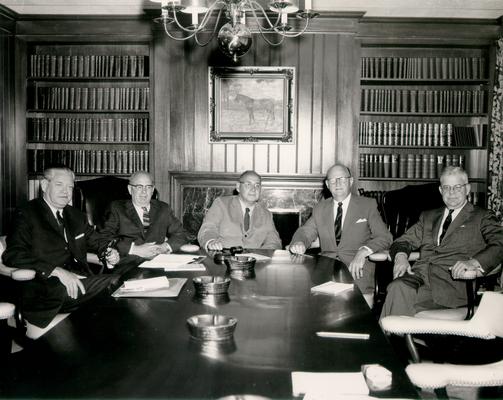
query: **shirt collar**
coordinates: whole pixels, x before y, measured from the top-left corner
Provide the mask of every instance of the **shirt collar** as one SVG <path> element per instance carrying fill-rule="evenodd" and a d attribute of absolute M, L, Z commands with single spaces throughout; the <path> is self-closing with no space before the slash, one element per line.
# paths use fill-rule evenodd
<path fill-rule="evenodd" d="M 249 208 L 250 212 L 250 214 L 252 213 L 254 209 L 256 204 L 252 205 L 254 206 L 250 206 L 246 205 L 239 197 L 239 200 L 243 214 L 246 212 L 246 208 Z"/>
<path fill-rule="evenodd" d="M 47 202 L 45 198 L 43 198 L 44 202 L 48 205 L 54 217 L 57 221 L 57 214 L 56 216 L 57 211 L 60 211 L 61 215 L 63 213 L 63 209 L 60 209 L 56 208 Z"/>

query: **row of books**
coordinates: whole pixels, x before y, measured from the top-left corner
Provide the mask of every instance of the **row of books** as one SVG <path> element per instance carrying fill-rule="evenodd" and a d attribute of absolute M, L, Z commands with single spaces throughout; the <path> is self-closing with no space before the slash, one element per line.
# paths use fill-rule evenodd
<path fill-rule="evenodd" d="M 469 146 L 478 147 L 483 146 L 487 132 L 487 125 L 481 124 L 477 124 L 465 127 L 454 126 L 450 123 L 439 123 L 389 122 L 361 121 L 359 124 L 359 144 L 372 146 L 376 145 L 391 146 L 416 146 L 420 147 L 429 146 L 444 146 L 448 147 L 455 146 Z"/>
<path fill-rule="evenodd" d="M 374 190 L 368 191 L 361 188 L 357 188 L 360 196 L 370 197 L 376 199 L 379 209 L 382 208 L 382 200 L 384 195 L 387 191 L 380 191 Z M 485 208 L 485 200 L 486 196 L 484 192 L 471 191 L 468 196 L 468 201 L 474 205 L 480 205 Z"/>
<path fill-rule="evenodd" d="M 57 142 L 61 141 L 68 142 L 149 142 L 149 118 L 106 118 L 102 119 L 84 118 L 30 118 L 28 121 L 28 140 L 36 142 Z"/>
<path fill-rule="evenodd" d="M 146 87 L 143 88 L 133 87 L 124 88 L 120 87 L 38 87 L 36 91 L 34 108 L 41 110 L 139 110 L 148 110 L 149 104 L 150 88 Z"/>
<path fill-rule="evenodd" d="M 361 98 L 361 111 L 374 112 L 398 112 L 421 113 L 437 113 L 480 114 L 485 112 L 485 91 L 477 89 L 475 90 L 423 90 L 401 89 L 367 89 L 363 88 Z"/>
<path fill-rule="evenodd" d="M 433 80 L 456 79 L 487 79 L 486 66 L 486 59 L 482 57 L 363 57 L 361 61 L 361 78 L 367 78 L 390 79 L 429 79 Z"/>
<path fill-rule="evenodd" d="M 138 170 L 147 170 L 149 163 L 149 150 L 46 150 L 28 150 L 28 172 L 31 174 L 38 173 L 42 173 L 47 166 L 54 164 L 63 164 L 69 167 L 77 174 L 83 174 L 87 173 L 94 174 L 130 174 Z"/>
<path fill-rule="evenodd" d="M 444 167 L 449 166 L 458 166 L 465 167 L 465 156 L 453 154 L 444 155 L 426 154 L 360 154 L 359 165 L 360 177 L 383 178 L 429 179 L 434 179 L 439 177 Z"/>
<path fill-rule="evenodd" d="M 148 56 L 138 55 L 62 55 L 40 54 L 32 54 L 30 57 L 30 77 L 143 77 L 148 76 Z"/>

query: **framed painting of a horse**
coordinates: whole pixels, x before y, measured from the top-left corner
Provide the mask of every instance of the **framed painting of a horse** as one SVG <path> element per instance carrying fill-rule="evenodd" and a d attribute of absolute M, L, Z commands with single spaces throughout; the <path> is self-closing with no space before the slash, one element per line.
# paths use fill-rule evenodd
<path fill-rule="evenodd" d="M 295 106 L 294 100 L 295 88 L 295 67 L 257 67 L 209 67 L 209 142 L 261 142 L 294 143 L 294 136 Z"/>

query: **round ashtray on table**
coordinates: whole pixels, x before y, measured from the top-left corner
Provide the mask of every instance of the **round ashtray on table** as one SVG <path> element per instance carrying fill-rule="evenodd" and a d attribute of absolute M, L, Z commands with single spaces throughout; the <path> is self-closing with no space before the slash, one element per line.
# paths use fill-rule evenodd
<path fill-rule="evenodd" d="M 226 257 L 224 261 L 228 268 L 232 270 L 246 270 L 253 269 L 257 260 L 253 257 L 245 256 L 232 256 L 230 257 Z"/>
<path fill-rule="evenodd" d="M 215 276 L 199 276 L 192 279 L 197 295 L 201 296 L 210 295 L 222 295 L 227 294 L 230 283 L 230 279 L 225 277 Z"/>
<path fill-rule="evenodd" d="M 190 333 L 193 338 L 201 340 L 227 340 L 232 337 L 237 323 L 237 318 L 218 314 L 202 314 L 193 316 L 187 319 L 187 325 Z"/>

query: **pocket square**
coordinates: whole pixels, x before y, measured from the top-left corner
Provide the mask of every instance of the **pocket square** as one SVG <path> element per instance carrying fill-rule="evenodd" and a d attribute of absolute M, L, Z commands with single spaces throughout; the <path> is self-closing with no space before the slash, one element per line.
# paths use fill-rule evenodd
<path fill-rule="evenodd" d="M 360 223 L 367 222 L 367 219 L 365 218 L 361 218 L 357 220 L 356 223 L 356 224 Z"/>
<path fill-rule="evenodd" d="M 75 235 L 75 240 L 77 240 L 83 237 L 84 237 L 84 233 L 82 233 L 80 234 L 76 236 Z"/>

